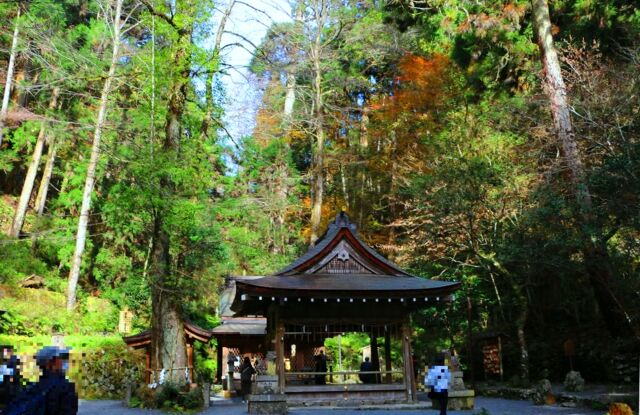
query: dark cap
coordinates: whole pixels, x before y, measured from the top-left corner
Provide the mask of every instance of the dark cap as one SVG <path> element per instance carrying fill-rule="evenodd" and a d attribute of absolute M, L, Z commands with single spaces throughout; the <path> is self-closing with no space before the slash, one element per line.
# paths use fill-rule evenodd
<path fill-rule="evenodd" d="M 69 358 L 70 349 L 62 348 L 55 346 L 46 346 L 36 353 L 35 357 L 36 363 L 40 366 L 44 365 L 48 362 L 55 358 L 59 358 L 64 360 L 68 360 Z"/>

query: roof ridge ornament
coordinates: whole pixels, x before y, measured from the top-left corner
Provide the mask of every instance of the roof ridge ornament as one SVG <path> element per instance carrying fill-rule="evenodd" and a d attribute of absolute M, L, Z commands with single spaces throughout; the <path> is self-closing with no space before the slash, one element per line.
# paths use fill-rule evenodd
<path fill-rule="evenodd" d="M 335 220 L 329 225 L 332 229 L 334 227 L 341 228 L 348 228 L 355 233 L 357 228 L 355 224 L 351 222 L 344 208 L 337 214 Z"/>

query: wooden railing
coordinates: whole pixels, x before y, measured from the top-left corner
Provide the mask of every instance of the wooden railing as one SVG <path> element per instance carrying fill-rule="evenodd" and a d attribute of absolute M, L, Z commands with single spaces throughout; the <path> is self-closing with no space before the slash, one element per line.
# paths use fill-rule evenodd
<path fill-rule="evenodd" d="M 377 382 L 371 382 L 374 383 L 382 384 L 394 382 L 388 382 L 387 379 L 391 380 L 394 375 L 402 375 L 402 379 L 398 383 L 404 383 L 405 379 L 404 371 L 400 370 L 394 370 L 388 371 L 384 370 L 376 371 L 368 371 L 349 370 L 345 371 L 332 371 L 328 372 L 306 371 L 297 371 L 285 372 L 285 381 L 304 381 L 313 380 L 314 377 L 319 376 L 330 376 L 330 384 L 343 384 L 347 379 L 347 377 L 358 377 L 361 375 L 368 375 L 372 377 L 377 378 Z"/>

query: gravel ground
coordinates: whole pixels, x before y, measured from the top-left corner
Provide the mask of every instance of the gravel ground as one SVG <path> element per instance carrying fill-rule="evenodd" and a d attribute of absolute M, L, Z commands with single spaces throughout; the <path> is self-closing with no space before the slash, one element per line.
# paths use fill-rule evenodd
<path fill-rule="evenodd" d="M 449 411 L 448 415 L 470 415 L 479 412 L 483 407 L 492 415 L 602 415 L 604 411 L 597 411 L 579 408 L 568 408 L 553 406 L 534 406 L 528 401 L 518 401 L 502 399 L 477 397 L 475 403 L 475 411 Z M 165 414 L 167 413 L 155 410 L 132 409 L 125 408 L 120 401 L 80 401 L 79 410 L 79 415 L 148 415 Z M 307 408 L 293 409 L 288 412 L 292 415 L 322 415 L 326 414 L 341 415 L 361 415 L 365 413 L 369 414 L 388 415 L 395 413 L 411 415 L 415 414 L 438 415 L 439 411 L 431 410 L 406 410 L 398 411 L 392 407 L 382 410 L 365 410 L 338 408 L 334 409 L 318 408 Z M 235 400 L 216 403 L 206 411 L 202 411 L 201 415 L 212 415 L 216 414 L 231 415 L 242 415 L 247 413 L 246 406 Z"/>

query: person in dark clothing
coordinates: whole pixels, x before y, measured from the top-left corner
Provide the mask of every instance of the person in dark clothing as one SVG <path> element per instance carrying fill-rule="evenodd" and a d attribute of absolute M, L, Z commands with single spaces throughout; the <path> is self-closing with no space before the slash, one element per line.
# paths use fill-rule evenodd
<path fill-rule="evenodd" d="M 248 397 L 251 393 L 252 376 L 257 372 L 251 363 L 249 357 L 245 356 L 242 366 L 240 368 L 241 386 L 241 390 L 243 398 L 243 403 L 247 401 Z"/>
<path fill-rule="evenodd" d="M 37 383 L 24 390 L 9 404 L 6 415 L 77 415 L 78 407 L 78 397 L 73 383 L 69 382 L 65 375 L 68 369 L 69 351 L 53 346 L 47 346 L 39 351 L 36 355 L 36 361 L 42 372 Z"/>
<path fill-rule="evenodd" d="M 359 377 L 362 382 L 362 383 L 367 384 L 373 383 L 374 375 L 370 373 L 361 373 L 364 372 L 368 372 L 373 371 L 373 365 L 370 361 L 370 357 L 366 357 L 364 362 L 361 363 Z"/>
<path fill-rule="evenodd" d="M 19 393 L 21 388 L 21 379 L 22 379 L 20 371 L 21 367 L 20 361 L 14 351 L 12 346 L 0 346 L 1 353 L 0 358 L 0 414 L 7 407 L 8 403 L 14 399 Z"/>
<path fill-rule="evenodd" d="M 314 372 L 321 372 L 326 373 L 327 369 L 327 361 L 325 356 L 323 350 L 320 350 L 319 354 L 314 356 L 315 365 Z M 316 374 L 315 377 L 315 384 L 322 385 L 326 384 L 326 374 Z"/>
<path fill-rule="evenodd" d="M 435 365 L 429 368 L 427 375 L 425 377 L 425 385 L 431 388 L 431 390 L 428 395 L 432 400 L 437 401 L 440 408 L 440 415 L 446 415 L 448 402 L 448 391 L 451 380 L 451 375 L 448 367 L 444 364 L 445 362 L 443 356 L 436 359 Z"/>

